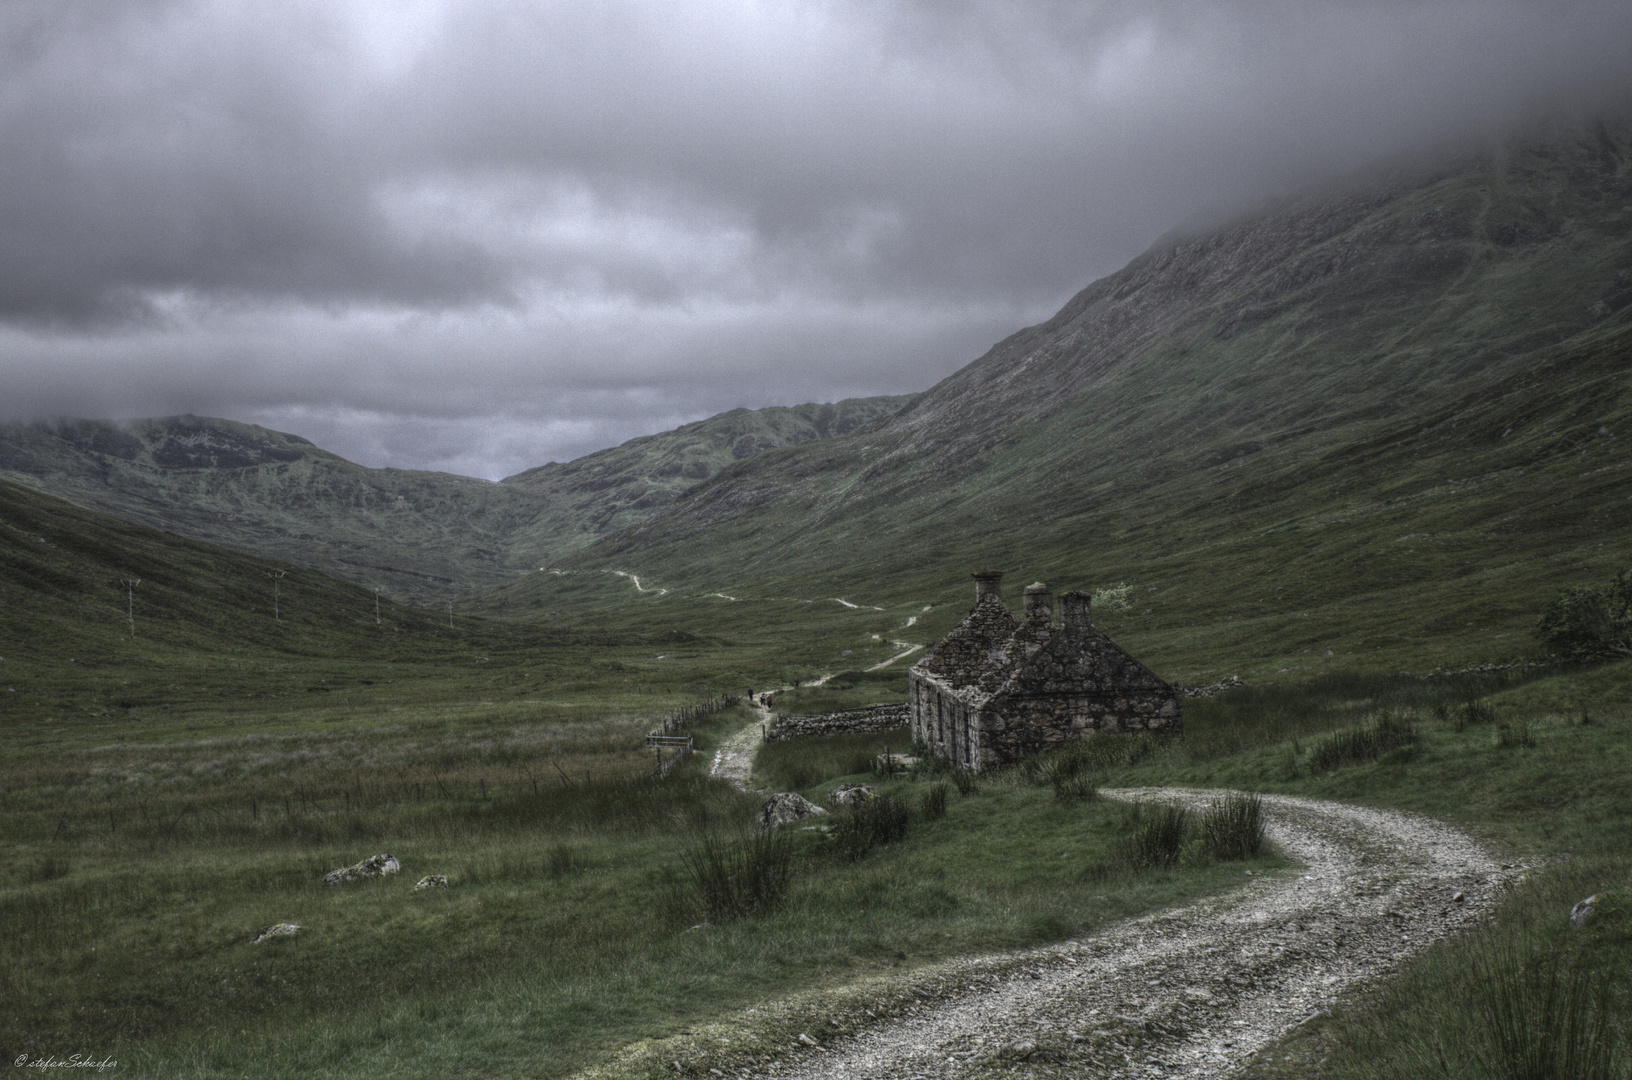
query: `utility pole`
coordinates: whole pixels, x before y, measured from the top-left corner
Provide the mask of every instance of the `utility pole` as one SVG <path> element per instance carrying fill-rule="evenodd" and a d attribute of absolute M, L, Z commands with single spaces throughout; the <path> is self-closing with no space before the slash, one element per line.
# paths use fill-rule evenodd
<path fill-rule="evenodd" d="M 280 584 L 287 571 L 278 570 L 280 571 L 263 571 L 263 573 L 274 581 L 274 608 L 275 620 L 281 621 L 281 616 L 279 606 Z"/>
<path fill-rule="evenodd" d="M 141 579 L 133 578 L 121 579 L 121 584 L 127 588 L 127 606 L 129 620 L 131 639 L 134 640 L 135 634 L 133 608 L 133 589 L 140 584 Z"/>

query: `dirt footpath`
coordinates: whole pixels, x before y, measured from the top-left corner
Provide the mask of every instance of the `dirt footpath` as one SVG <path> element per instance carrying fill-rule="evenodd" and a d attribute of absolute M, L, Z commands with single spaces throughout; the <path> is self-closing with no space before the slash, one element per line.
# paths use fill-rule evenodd
<path fill-rule="evenodd" d="M 1115 926 L 1093 936 L 1023 954 L 952 962 L 919 974 L 947 989 L 907 1008 L 909 1013 L 815 1048 L 803 1047 L 753 1073 L 735 1070 L 721 1075 L 797 1077 L 810 1080 L 1003 1076 L 1116 1077 L 1219 1077 L 1329 1004 L 1355 981 L 1383 975 L 1429 944 L 1488 913 L 1508 875 L 1469 837 L 1440 823 L 1400 813 L 1283 796 L 1264 796 L 1268 836 L 1306 870 L 1257 879 L 1227 895 Z M 1215 792 L 1150 789 L 1103 792 L 1107 797 L 1203 805 Z"/>

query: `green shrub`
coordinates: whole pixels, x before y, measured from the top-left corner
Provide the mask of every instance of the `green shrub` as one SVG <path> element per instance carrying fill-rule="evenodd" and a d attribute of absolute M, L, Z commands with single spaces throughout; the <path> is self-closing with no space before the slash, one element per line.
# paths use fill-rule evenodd
<path fill-rule="evenodd" d="M 1632 655 L 1632 568 L 1622 572 L 1604 586 L 1579 586 L 1566 589 L 1558 594 L 1544 612 L 1536 628 L 1536 635 L 1558 654 L 1579 658 Z"/>
<path fill-rule="evenodd" d="M 1135 871 L 1172 867 L 1178 863 L 1189 821 L 1189 814 L 1183 807 L 1158 806 L 1147 815 L 1139 813 L 1137 806 L 1129 818 L 1134 824 L 1133 831 L 1112 846 L 1112 864 L 1120 868 Z"/>
<path fill-rule="evenodd" d="M 1309 757 L 1308 766 L 1313 773 L 1328 772 L 1341 766 L 1373 761 L 1390 752 L 1413 746 L 1420 737 L 1407 719 L 1386 712 L 1369 725 L 1332 734 L 1316 743 Z"/>
<path fill-rule="evenodd" d="M 1224 860 L 1253 858 L 1260 853 L 1264 840 L 1264 828 L 1261 810 L 1261 797 L 1255 794 L 1230 793 L 1222 798 L 1214 800 L 1203 815 L 1201 824 L 1203 849 L 1210 858 Z"/>
<path fill-rule="evenodd" d="M 904 840 L 910 831 L 911 816 L 908 808 L 902 801 L 890 795 L 884 795 L 853 807 L 849 812 L 840 815 L 832 828 L 832 834 L 840 852 L 848 859 L 857 861 L 879 845 Z"/>
<path fill-rule="evenodd" d="M 793 878 L 793 855 L 790 837 L 784 833 L 747 833 L 729 840 L 713 832 L 704 832 L 682 855 L 683 872 L 693 898 L 707 922 L 721 923 L 765 913 L 777 909 L 786 897 Z"/>
<path fill-rule="evenodd" d="M 969 770 L 959 768 L 952 771 L 952 781 L 961 796 L 969 796 L 978 792 L 979 788 L 976 774 Z"/>
<path fill-rule="evenodd" d="M 921 813 L 925 820 L 935 820 L 945 815 L 947 803 L 948 786 L 942 781 L 931 786 L 922 793 L 920 801 Z"/>

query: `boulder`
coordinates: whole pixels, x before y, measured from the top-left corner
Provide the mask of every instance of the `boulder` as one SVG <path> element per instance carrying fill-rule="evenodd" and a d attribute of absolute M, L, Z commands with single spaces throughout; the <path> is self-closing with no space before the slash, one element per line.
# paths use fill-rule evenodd
<path fill-rule="evenodd" d="M 830 806 L 841 807 L 847 807 L 860 805 L 876 797 L 872 788 L 868 785 L 856 783 L 843 783 L 832 789 L 827 797 L 827 801 Z"/>
<path fill-rule="evenodd" d="M 322 879 L 324 885 L 330 886 L 377 877 L 399 872 L 401 868 L 397 859 L 389 854 L 378 854 L 369 857 L 356 864 L 329 872 Z"/>
<path fill-rule="evenodd" d="M 919 758 L 903 754 L 891 753 L 878 755 L 875 759 L 873 767 L 875 773 L 894 775 L 906 773 L 919 762 Z"/>
<path fill-rule="evenodd" d="M 259 944 L 272 938 L 284 936 L 294 936 L 300 929 L 299 924 L 285 923 L 278 923 L 266 927 L 259 931 L 252 940 L 252 944 Z"/>
<path fill-rule="evenodd" d="M 413 891 L 429 889 L 445 889 L 449 888 L 447 878 L 442 875 L 428 875 L 421 878 L 413 887 Z"/>
<path fill-rule="evenodd" d="M 1569 921 L 1572 929 L 1579 929 L 1594 913 L 1599 897 L 1596 893 L 1574 905 L 1570 913 Z"/>
<path fill-rule="evenodd" d="M 812 803 L 796 793 L 784 792 L 772 795 L 755 815 L 755 826 L 761 832 L 772 832 L 786 825 L 814 816 L 826 815 L 828 811 Z"/>

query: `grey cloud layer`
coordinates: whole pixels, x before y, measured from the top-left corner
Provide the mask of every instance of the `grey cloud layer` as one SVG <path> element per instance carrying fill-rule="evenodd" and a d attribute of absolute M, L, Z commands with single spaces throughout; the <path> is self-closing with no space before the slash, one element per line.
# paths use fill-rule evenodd
<path fill-rule="evenodd" d="M 1632 4 L 1428 0 L 1422 2 L 996 3 L 628 3 L 80 3 L 46 0 L 0 7 L 0 369 L 12 411 L 136 413 L 152 405 L 240 415 L 350 415 L 383 431 L 490 415 L 535 416 L 540 461 L 562 449 L 563 402 L 604 390 L 626 402 L 601 420 L 603 435 L 733 404 L 919 388 L 1123 261 L 1187 215 L 1235 207 L 1385 156 L 1476 143 L 1538 118 L 1574 118 L 1622 109 L 1632 94 Z"/>

